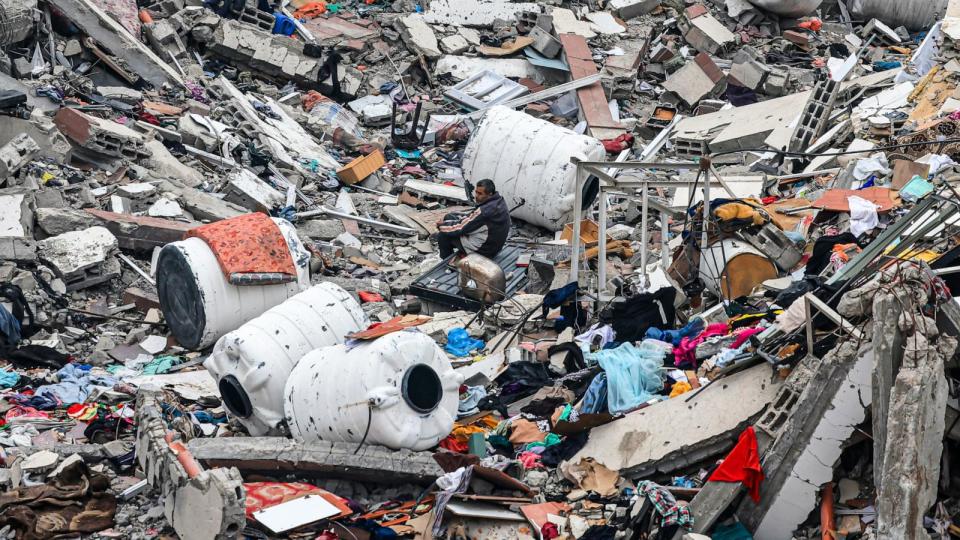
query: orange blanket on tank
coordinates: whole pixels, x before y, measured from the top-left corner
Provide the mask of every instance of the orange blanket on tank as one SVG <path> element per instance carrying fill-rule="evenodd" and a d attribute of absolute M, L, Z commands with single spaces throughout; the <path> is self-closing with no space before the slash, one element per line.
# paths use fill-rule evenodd
<path fill-rule="evenodd" d="M 258 285 L 296 281 L 297 276 L 296 268 L 287 243 L 278 225 L 269 217 L 262 213 L 251 213 L 193 228 L 185 233 L 185 238 L 195 237 L 204 241 L 213 251 L 224 274 L 230 283 L 237 285 Z"/>

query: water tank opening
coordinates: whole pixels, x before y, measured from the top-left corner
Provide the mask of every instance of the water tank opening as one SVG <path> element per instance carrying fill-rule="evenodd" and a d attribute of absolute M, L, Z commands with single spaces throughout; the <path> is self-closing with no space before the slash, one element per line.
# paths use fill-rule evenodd
<path fill-rule="evenodd" d="M 224 404 L 231 413 L 241 418 L 249 418 L 253 412 L 253 408 L 249 397 L 236 377 L 233 374 L 222 377 L 218 384 L 219 390 Z"/>
<path fill-rule="evenodd" d="M 401 393 L 405 401 L 411 408 L 420 413 L 428 413 L 435 409 L 441 402 L 443 395 L 443 390 L 440 378 L 432 368 L 425 364 L 414 364 L 405 372 L 402 382 Z"/>
<path fill-rule="evenodd" d="M 600 183 L 598 177 L 592 175 L 587 178 L 583 188 L 582 199 L 582 206 L 581 210 L 586 211 L 594 203 L 599 194 L 599 189 Z"/>
<path fill-rule="evenodd" d="M 201 343 L 206 320 L 203 298 L 190 265 L 181 251 L 174 246 L 168 246 L 161 250 L 157 263 L 157 293 L 165 321 L 179 344 L 187 349 L 194 349 Z"/>

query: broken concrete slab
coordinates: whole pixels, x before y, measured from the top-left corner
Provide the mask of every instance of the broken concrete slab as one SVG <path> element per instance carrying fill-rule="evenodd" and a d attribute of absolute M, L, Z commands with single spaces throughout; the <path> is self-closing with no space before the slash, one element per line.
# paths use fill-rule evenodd
<path fill-rule="evenodd" d="M 573 11 L 565 8 L 560 8 L 554 7 L 549 13 L 553 19 L 554 32 L 562 39 L 564 34 L 575 34 L 585 39 L 591 39 L 597 35 L 589 21 L 582 21 L 577 18 Z"/>
<path fill-rule="evenodd" d="M 34 158 L 40 152 L 40 148 L 36 141 L 27 133 L 21 133 L 5 144 L 0 149 L 0 179 L 6 182 L 6 178 L 15 175 L 20 169 L 24 165 Z"/>
<path fill-rule="evenodd" d="M 719 89 L 720 85 L 724 80 L 723 72 L 719 68 L 707 54 L 701 52 L 692 61 L 688 61 L 681 69 L 671 75 L 663 84 L 664 88 L 680 97 L 687 105 L 694 107 L 703 99 Z"/>
<path fill-rule="evenodd" d="M 86 229 L 68 232 L 38 242 L 39 256 L 51 264 L 61 277 L 67 278 L 82 274 L 86 270 L 102 264 L 118 247 L 117 239 L 107 228 L 100 226 L 95 226 Z"/>
<path fill-rule="evenodd" d="M 83 33 L 94 39 L 105 48 L 124 60 L 131 70 L 158 88 L 165 84 L 183 86 L 183 81 L 180 75 L 169 65 L 155 54 L 112 17 L 91 0 L 54 0 L 51 4 L 68 17 Z"/>
<path fill-rule="evenodd" d="M 718 20 L 707 12 L 690 20 L 690 27 L 684 36 L 685 40 L 700 52 L 715 55 L 722 49 L 736 43 L 736 35 L 731 32 Z"/>
<path fill-rule="evenodd" d="M 621 19 L 627 20 L 647 14 L 657 8 L 660 4 L 662 0 L 610 0 L 607 5 L 610 10 L 615 10 Z"/>
<path fill-rule="evenodd" d="M 283 204 L 285 200 L 285 194 L 277 190 L 246 169 L 239 169 L 228 176 L 226 186 L 224 190 L 225 196 L 223 200 L 237 205 L 251 211 L 268 213 Z"/>
<path fill-rule="evenodd" d="M 187 446 L 195 458 L 211 467 L 234 467 L 243 472 L 265 474 L 281 474 L 288 471 L 311 476 L 336 478 L 366 482 L 415 483 L 427 485 L 444 473 L 429 453 L 406 450 L 395 451 L 384 447 L 369 445 L 364 446 L 355 455 L 356 445 L 323 441 L 306 443 L 280 437 L 257 437 L 228 440 L 224 438 L 193 439 Z"/>
<path fill-rule="evenodd" d="M 150 156 L 150 152 L 145 147 L 142 135 L 121 124 L 92 116 L 70 108 L 65 107 L 60 109 L 54 119 L 56 126 L 71 140 L 80 146 L 95 153 L 108 156 L 136 160 Z"/>
<path fill-rule="evenodd" d="M 769 404 L 777 392 L 781 382 L 772 378 L 770 367 L 758 366 L 730 376 L 702 391 L 689 403 L 683 398 L 671 399 L 628 414 L 620 419 L 593 429 L 586 446 L 570 460 L 576 462 L 584 458 L 591 458 L 628 478 L 644 477 L 656 473 L 668 473 L 730 450 L 743 428 Z"/>
<path fill-rule="evenodd" d="M 447 54 L 461 54 L 469 49 L 470 45 L 466 38 L 458 34 L 447 36 L 440 40 L 440 48 Z"/>
<path fill-rule="evenodd" d="M 181 240 L 185 233 L 198 224 L 152 217 L 136 216 L 91 209 L 85 211 L 101 222 L 117 237 L 118 244 L 121 248 L 137 251 L 151 251 L 156 247 L 161 247 L 169 243 Z"/>
<path fill-rule="evenodd" d="M 462 26 L 475 26 L 479 27 L 490 26 L 497 20 L 512 20 L 519 14 L 525 12 L 541 13 L 541 8 L 539 4 L 531 2 L 513 2 L 506 0 L 432 0 L 429 5 L 429 9 L 423 15 L 425 22 L 433 24 L 442 24 Z"/>
<path fill-rule="evenodd" d="M 737 514 L 758 538 L 789 538 L 798 525 L 804 521 L 815 506 L 821 486 L 833 478 L 835 465 L 846 443 L 864 420 L 872 398 L 871 383 L 873 352 L 869 347 L 858 351 L 855 341 L 842 341 L 820 361 L 810 356 L 804 360 L 803 370 L 797 373 L 798 377 L 805 372 L 811 377 L 799 392 L 784 388 L 790 395 L 778 396 L 776 403 L 793 404 L 791 411 L 769 411 L 755 427 L 777 437 L 763 458 L 766 478 L 759 503 L 743 502 Z"/>
<path fill-rule="evenodd" d="M 609 12 L 593 12 L 586 15 L 585 18 L 590 21 L 592 30 L 602 35 L 616 35 L 626 32 L 626 28 L 619 23 Z"/>
<path fill-rule="evenodd" d="M 398 21 L 398 28 L 405 43 L 413 50 L 431 59 L 440 57 L 441 55 L 437 38 L 433 30 L 425 20 L 422 14 L 414 13 L 404 17 Z"/>
<path fill-rule="evenodd" d="M 539 82 L 543 81 L 543 74 L 532 64 L 525 59 L 501 58 L 487 58 L 449 55 L 445 55 L 438 60 L 434 68 L 436 74 L 449 74 L 457 80 L 464 80 L 479 72 L 492 71 L 504 77 L 518 79 L 527 78 Z"/>
<path fill-rule="evenodd" d="M 37 208 L 34 215 L 39 228 L 48 236 L 55 236 L 72 231 L 86 229 L 102 223 L 101 221 L 88 212 L 71 208 Z"/>
<path fill-rule="evenodd" d="M 0 237 L 10 237 L 33 238 L 33 231 L 34 213 L 31 208 L 32 198 L 26 194 L 18 193 L 19 194 L 0 195 Z"/>
<path fill-rule="evenodd" d="M 241 22 L 229 19 L 221 19 L 213 32 L 213 40 L 208 46 L 209 51 L 237 66 L 283 81 L 291 81 L 297 84 L 312 86 L 318 82 L 320 73 L 321 60 L 304 55 L 304 46 L 302 42 L 267 32 Z"/>

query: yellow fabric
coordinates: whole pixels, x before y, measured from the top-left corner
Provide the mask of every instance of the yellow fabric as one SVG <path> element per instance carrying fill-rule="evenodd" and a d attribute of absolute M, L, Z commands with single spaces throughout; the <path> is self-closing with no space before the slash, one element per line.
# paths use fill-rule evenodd
<path fill-rule="evenodd" d="M 671 398 L 678 396 L 692 390 L 692 386 L 688 382 L 682 381 L 677 381 L 673 386 L 671 392 L 669 396 Z"/>
<path fill-rule="evenodd" d="M 477 433 L 481 433 L 485 434 L 489 431 L 497 427 L 499 422 L 491 415 L 487 415 L 466 426 L 456 421 L 451 434 L 457 441 L 466 443 L 472 434 Z"/>
<path fill-rule="evenodd" d="M 761 225 L 766 223 L 766 217 L 755 208 L 746 204 L 733 202 L 732 203 L 724 204 L 713 210 L 714 216 L 722 221 L 741 220 L 750 220 L 756 225 Z"/>

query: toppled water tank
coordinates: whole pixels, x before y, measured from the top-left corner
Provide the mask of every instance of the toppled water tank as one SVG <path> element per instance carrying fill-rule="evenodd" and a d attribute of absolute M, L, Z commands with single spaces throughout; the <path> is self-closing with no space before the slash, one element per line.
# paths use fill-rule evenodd
<path fill-rule="evenodd" d="M 369 322 L 359 303 L 346 291 L 337 285 L 326 281 L 298 294 L 220 338 L 204 365 L 217 381 L 224 406 L 255 436 L 273 434 L 283 419 L 283 394 L 289 375 L 301 358 L 312 350 L 344 342 L 347 334 L 367 328 Z"/>
<path fill-rule="evenodd" d="M 910 30 L 918 30 L 927 29 L 943 16 L 949 0 L 853 0 L 849 5 L 851 12 L 855 18 L 867 21 L 872 18 L 876 18 L 893 28 L 903 25 Z"/>
<path fill-rule="evenodd" d="M 465 147 L 462 167 L 464 178 L 475 184 L 482 179 L 492 179 L 510 209 L 526 201 L 511 213 L 515 218 L 553 230 L 559 230 L 573 219 L 576 167 L 571 161 L 572 156 L 589 161 L 603 161 L 606 154 L 600 141 L 503 106 L 496 106 L 488 109 Z M 585 185 L 584 208 L 593 202 L 598 192 L 598 183 L 595 179 Z"/>
<path fill-rule="evenodd" d="M 279 227 L 293 258 L 297 273 L 297 280 L 289 283 L 266 285 L 232 285 L 225 277 L 214 253 L 203 240 L 194 237 L 164 245 L 157 260 L 157 287 L 159 299 L 166 323 L 179 344 L 189 349 L 201 349 L 210 345 L 225 334 L 309 287 L 309 255 L 298 238 L 294 226 L 285 220 L 274 218 Z"/>
<path fill-rule="evenodd" d="M 801 17 L 813 13 L 822 2 L 822 0 L 747 0 L 752 4 L 762 9 L 783 17 Z"/>
<path fill-rule="evenodd" d="M 453 370 L 447 357 L 435 342 L 425 334 L 414 330 L 395 332 L 371 341 L 363 342 L 350 348 L 342 344 L 315 350 L 303 357 L 291 373 L 284 392 L 284 410 L 291 435 L 296 439 L 306 441 L 332 441 L 377 444 L 396 449 L 424 450 L 434 446 L 451 432 L 457 412 L 462 375 Z"/>

